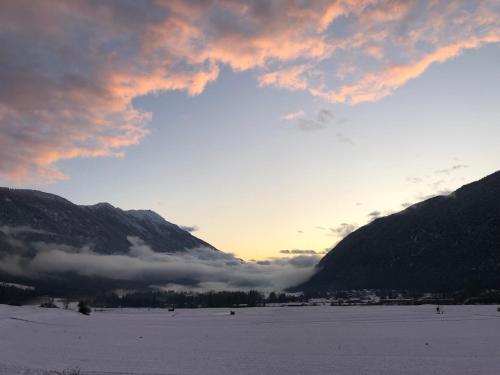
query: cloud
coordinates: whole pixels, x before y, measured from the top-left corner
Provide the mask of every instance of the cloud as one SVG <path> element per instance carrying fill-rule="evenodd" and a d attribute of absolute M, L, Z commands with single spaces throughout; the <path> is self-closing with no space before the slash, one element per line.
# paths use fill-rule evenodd
<path fill-rule="evenodd" d="M 379 211 L 375 210 L 375 211 L 370 212 L 368 215 L 373 220 L 378 218 L 383 214 Z"/>
<path fill-rule="evenodd" d="M 321 129 L 325 127 L 334 117 L 333 113 L 328 110 L 323 108 L 318 111 L 315 119 L 299 118 L 295 121 L 300 130 L 309 131 Z"/>
<path fill-rule="evenodd" d="M 174 285 L 197 289 L 209 289 L 210 286 L 225 290 L 258 288 L 264 290 L 281 290 L 306 280 L 314 271 L 314 267 L 319 260 L 318 256 L 302 255 L 284 258 L 274 258 L 267 261 L 244 262 L 232 254 L 220 252 L 211 248 L 201 247 L 173 253 L 162 253 L 153 251 L 145 242 L 136 237 L 128 237 L 131 247 L 123 254 L 104 255 L 93 252 L 90 247 L 76 248 L 62 244 L 39 242 L 29 244 L 37 251 L 27 254 L 0 254 L 0 272 L 33 280 L 44 279 L 71 274 L 89 278 L 96 277 L 117 281 L 132 282 L 139 287 Z M 17 240 L 24 229 L 16 228 L 19 230 L 9 232 Z"/>
<path fill-rule="evenodd" d="M 357 225 L 355 224 L 345 223 L 341 223 L 338 227 L 329 228 L 331 232 L 331 233 L 340 238 L 344 238 L 345 237 L 357 229 Z"/>
<path fill-rule="evenodd" d="M 406 180 L 411 183 L 415 184 L 419 184 L 423 182 L 423 179 L 421 177 L 417 177 L 413 176 L 411 177 L 407 177 Z"/>
<path fill-rule="evenodd" d="M 43 230 L 36 229 L 29 226 L 11 226 L 5 225 L 0 227 L 0 253 L 2 250 L 2 242 L 14 248 L 18 251 L 24 251 L 24 241 L 28 235 L 39 235 L 50 236 L 54 234 Z"/>
<path fill-rule="evenodd" d="M 468 168 L 468 166 L 463 164 L 458 164 L 451 166 L 451 167 L 435 171 L 437 172 L 435 173 L 442 174 L 449 174 L 455 171 L 462 169 Z"/>
<path fill-rule="evenodd" d="M 290 250 L 284 249 L 286 250 L 280 250 L 280 253 L 283 254 L 292 254 L 309 255 L 314 255 L 321 254 L 313 250 L 300 250 L 298 249 Z"/>
<path fill-rule="evenodd" d="M 414 176 L 405 178 L 408 182 L 420 186 L 422 191 L 417 192 L 408 202 L 401 203 L 401 208 L 406 208 L 414 204 L 413 202 L 419 202 L 438 196 L 449 196 L 452 191 L 449 187 L 450 184 L 459 182 L 463 183 L 465 179 L 457 177 L 456 173 L 470 167 L 465 164 L 459 164 L 460 160 L 456 156 L 453 160 L 455 164 L 443 169 L 435 170 L 434 174 L 426 174 L 421 177 L 416 177 Z M 436 175 L 440 178 L 438 180 Z"/>
<path fill-rule="evenodd" d="M 409 81 L 423 74 L 432 64 L 441 63 L 458 56 L 465 50 L 478 48 L 489 43 L 498 43 L 500 39 L 499 4 L 494 1 L 472 3 L 465 1 L 448 2 L 438 1 L 421 3 L 406 1 L 368 1 L 354 5 L 350 2 L 338 2 L 333 5 L 333 18 L 328 20 L 335 25 L 335 20 L 346 15 L 351 19 L 350 30 L 342 37 L 332 40 L 325 58 L 330 57 L 334 58 L 336 52 L 343 53 L 343 60 L 349 59 L 349 65 L 339 65 L 337 77 L 339 80 L 330 85 L 324 81 L 316 82 L 308 76 L 311 70 L 318 70 L 322 63 L 301 65 L 301 69 L 283 68 L 265 75 L 281 79 L 264 80 L 268 84 L 292 90 L 303 89 L 314 95 L 330 102 L 355 104 L 377 101 L 391 94 Z M 338 86 L 334 90 L 328 86 Z"/>
<path fill-rule="evenodd" d="M 339 142 L 354 145 L 354 141 L 349 137 L 345 136 L 344 134 L 339 132 L 339 133 L 336 134 L 336 137 Z"/>
<path fill-rule="evenodd" d="M 316 114 L 315 118 L 309 118 L 305 117 L 305 112 L 303 111 L 294 112 L 284 116 L 280 119 L 290 121 L 292 121 L 295 126 L 296 125 L 298 129 L 305 131 L 312 131 L 319 130 L 324 128 L 330 123 L 334 121 L 337 123 L 340 121 L 335 121 L 335 116 L 329 109 L 321 108 Z M 341 133 L 337 133 L 337 139 L 342 142 L 352 143 L 352 140 Z M 345 123 L 345 119 L 343 119 L 339 122 Z"/>
<path fill-rule="evenodd" d="M 304 76 L 310 67 L 307 65 L 300 65 L 280 70 L 265 74 L 259 77 L 259 86 L 273 86 L 290 90 L 294 91 L 297 90 L 307 90 L 308 86 L 308 81 Z"/>
<path fill-rule="evenodd" d="M 199 227 L 195 225 L 191 226 L 180 226 L 181 229 L 191 233 L 194 232 L 198 231 L 199 229 Z"/>
<path fill-rule="evenodd" d="M 457 57 L 465 50 L 478 48 L 487 43 L 496 43 L 500 42 L 500 33 L 497 29 L 493 34 L 488 34 L 481 37 L 474 37 L 437 48 L 434 52 L 423 56 L 410 63 L 389 67 L 382 71 L 374 73 L 367 74 L 359 79 L 359 81 L 352 85 L 343 86 L 340 90 L 327 92 L 316 91 L 316 95 L 332 102 L 337 102 L 355 104 L 366 102 L 375 102 L 391 94 L 397 89 L 402 86 L 408 81 L 416 78 L 425 72 L 433 63 L 441 63 L 451 58 Z"/>
<path fill-rule="evenodd" d="M 302 110 L 298 110 L 300 111 L 292 112 L 281 117 L 282 120 L 286 120 L 288 121 L 293 120 L 297 118 L 305 115 L 305 112 Z"/>
<path fill-rule="evenodd" d="M 452 192 L 451 190 L 447 189 L 442 189 L 435 192 L 436 193 L 428 194 L 420 194 L 416 196 L 416 199 L 419 201 L 423 201 L 439 196 L 447 196 L 451 194 Z"/>
<path fill-rule="evenodd" d="M 312 131 L 319 130 L 325 128 L 325 124 L 317 121 L 315 120 L 300 118 L 302 119 L 297 119 L 296 123 L 299 129 L 305 131 Z"/>
<path fill-rule="evenodd" d="M 247 2 L 243 1 L 195 2 L 178 0 L 133 2 L 115 1 L 98 2 L 81 0 L 51 2 L 20 0 L 7 0 L 0 3 L 0 144 L 0 180 L 20 184 L 35 181 L 51 182 L 67 178 L 58 168 L 58 162 L 75 158 L 104 157 L 122 157 L 127 148 L 139 143 L 149 132 L 147 125 L 152 115 L 135 107 L 133 99 L 163 91 L 180 90 L 196 96 L 218 78 L 222 66 L 237 72 L 254 70 L 260 86 L 307 92 L 329 102 L 355 104 L 379 100 L 421 75 L 431 66 L 458 56 L 464 51 L 500 41 L 499 5 L 497 1 L 434 1 L 430 2 L 369 0 Z M 305 130 L 315 129 L 325 121 L 300 123 Z"/>
<path fill-rule="evenodd" d="M 292 257 L 284 260 L 279 258 L 274 261 L 276 265 L 295 267 L 293 268 L 304 270 L 309 270 L 313 269 L 319 261 L 321 257 L 313 256 L 300 255 L 298 256 Z M 311 276 L 313 272 L 309 272 L 309 276 Z M 294 285 L 289 285 L 292 286 Z"/>
<path fill-rule="evenodd" d="M 317 116 L 317 121 L 321 123 L 327 123 L 333 119 L 334 117 L 333 113 L 330 110 L 323 108 L 319 110 Z"/>
<path fill-rule="evenodd" d="M 36 229 L 29 226 L 9 226 L 3 225 L 5 226 L 0 226 L 0 232 L 9 237 L 12 237 L 27 233 L 37 234 L 52 235 L 53 233 L 42 230 Z"/>

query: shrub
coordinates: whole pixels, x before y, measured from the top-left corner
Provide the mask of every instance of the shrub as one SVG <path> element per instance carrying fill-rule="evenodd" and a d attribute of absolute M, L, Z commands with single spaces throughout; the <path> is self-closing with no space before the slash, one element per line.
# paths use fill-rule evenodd
<path fill-rule="evenodd" d="M 61 371 L 52 370 L 48 371 L 45 371 L 41 374 L 46 375 L 83 375 L 83 374 L 79 368 L 77 367 L 73 368 L 68 368 Z"/>
<path fill-rule="evenodd" d="M 80 301 L 78 304 L 78 312 L 85 315 L 90 315 L 91 311 L 90 306 L 84 301 Z"/>
<path fill-rule="evenodd" d="M 64 369 L 61 375 L 82 375 L 82 373 L 78 367 L 74 368 Z"/>
<path fill-rule="evenodd" d="M 53 299 L 51 297 L 50 299 L 46 301 L 41 303 L 40 306 L 40 307 L 47 308 L 55 308 L 59 307 L 55 304 Z"/>

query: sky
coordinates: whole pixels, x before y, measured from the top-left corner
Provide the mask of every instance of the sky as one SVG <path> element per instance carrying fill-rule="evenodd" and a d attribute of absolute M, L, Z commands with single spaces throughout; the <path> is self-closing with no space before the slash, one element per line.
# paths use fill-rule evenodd
<path fill-rule="evenodd" d="M 217 247 L 246 260 L 301 254 L 323 253 L 351 231 L 377 217 L 390 214 L 433 195 L 444 194 L 500 169 L 500 116 L 500 0 L 491 1 L 202 1 L 6 1 L 0 3 L 0 185 L 37 189 L 61 195 L 78 204 L 92 204 L 105 201 L 124 209 L 151 209 Z"/>

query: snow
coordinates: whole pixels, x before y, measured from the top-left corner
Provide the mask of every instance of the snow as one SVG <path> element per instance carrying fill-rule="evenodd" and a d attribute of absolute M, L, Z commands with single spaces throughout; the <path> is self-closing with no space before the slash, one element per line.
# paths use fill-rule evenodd
<path fill-rule="evenodd" d="M 0 282 L 0 287 L 13 287 L 24 290 L 34 290 L 35 288 L 31 286 L 16 283 Z"/>
<path fill-rule="evenodd" d="M 161 226 L 166 225 L 173 227 L 177 227 L 176 225 L 171 223 L 167 221 L 161 216 L 155 212 L 150 210 L 129 210 L 124 212 L 136 218 L 147 221 L 157 226 Z"/>
<path fill-rule="evenodd" d="M 0 374 L 54 374 L 65 369 L 79 368 L 82 374 L 202 374 L 206 375 L 241 374 L 384 374 L 467 375 L 500 374 L 500 315 L 495 306 L 443 306 L 444 314 L 436 314 L 434 305 L 421 306 L 279 307 L 236 309 L 236 316 L 229 315 L 229 309 L 178 309 L 174 312 L 157 309 L 121 309 L 93 312 L 91 316 L 85 316 L 70 310 L 0 305 Z"/>

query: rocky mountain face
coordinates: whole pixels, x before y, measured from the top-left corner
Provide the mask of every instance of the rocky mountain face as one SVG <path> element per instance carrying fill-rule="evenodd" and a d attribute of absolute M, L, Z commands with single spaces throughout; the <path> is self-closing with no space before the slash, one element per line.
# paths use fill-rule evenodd
<path fill-rule="evenodd" d="M 438 196 L 414 205 L 398 213 L 377 219 L 347 236 L 334 247 L 318 264 L 316 274 L 308 281 L 296 289 L 316 291 L 359 289 L 402 289 L 425 291 L 450 291 L 479 288 L 500 288 L 500 170 L 476 182 L 466 185 L 446 196 Z"/>
<path fill-rule="evenodd" d="M 141 239 L 156 252 L 177 252 L 202 246 L 212 248 L 213 246 L 197 238 L 174 224 L 168 222 L 155 212 L 147 210 L 137 210 L 125 211 L 106 203 L 101 203 L 89 206 L 80 206 L 58 196 L 37 191 L 4 188 L 0 188 L 0 253 L 18 251 L 21 241 L 26 251 L 33 250 L 32 245 L 38 243 L 49 243 L 62 244 L 77 248 L 87 247 L 94 252 L 101 254 L 122 254 L 128 251 L 130 243 L 127 237 L 136 237 Z"/>

